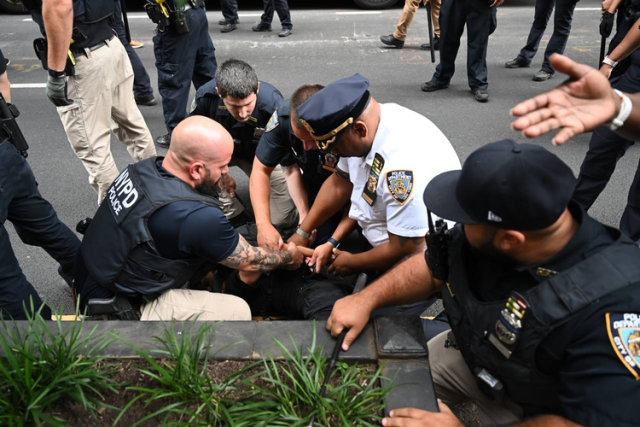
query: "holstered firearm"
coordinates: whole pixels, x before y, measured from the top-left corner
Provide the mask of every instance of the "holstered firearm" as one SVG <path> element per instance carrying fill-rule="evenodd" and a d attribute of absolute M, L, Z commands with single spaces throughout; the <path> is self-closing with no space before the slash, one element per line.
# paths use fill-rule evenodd
<path fill-rule="evenodd" d="M 101 316 L 105 317 L 109 320 L 140 320 L 140 313 L 132 306 L 130 301 L 125 297 L 121 295 L 117 295 L 109 299 L 90 299 L 87 304 L 87 315 L 93 317 L 97 317 Z"/>
<path fill-rule="evenodd" d="M 19 116 L 19 109 L 13 104 L 8 104 L 0 92 L 0 116 L 2 128 L 7 134 L 9 140 L 22 155 L 26 158 L 28 155 L 27 150 L 30 148 L 15 119 Z"/>
<path fill-rule="evenodd" d="M 427 264 L 433 275 L 437 279 L 443 281 L 447 281 L 449 272 L 448 265 L 448 225 L 444 220 L 440 219 L 437 220 L 434 227 L 430 211 L 427 208 L 429 232 L 426 236 L 427 250 Z"/>
<path fill-rule="evenodd" d="M 166 0 L 158 0 L 152 1 L 150 0 L 145 3 L 144 8 L 152 22 L 156 24 L 158 31 L 163 32 L 171 25 L 169 11 L 165 4 Z"/>

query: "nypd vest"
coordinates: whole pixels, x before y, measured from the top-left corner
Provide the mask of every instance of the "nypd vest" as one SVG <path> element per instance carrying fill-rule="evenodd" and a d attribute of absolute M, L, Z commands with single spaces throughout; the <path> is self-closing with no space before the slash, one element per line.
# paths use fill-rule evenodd
<path fill-rule="evenodd" d="M 155 298 L 167 290 L 184 286 L 196 272 L 207 265 L 207 261 L 197 258 L 176 260 L 163 258 L 156 249 L 147 224 L 149 217 L 158 209 L 173 202 L 191 200 L 219 208 L 220 204 L 216 199 L 198 193 L 180 179 L 162 177 L 155 166 L 159 157 L 144 160 L 126 168 L 108 189 L 106 198 L 100 206 L 84 237 L 81 249 L 87 269 L 93 278 L 101 285 L 115 292 L 134 297 Z"/>
<path fill-rule="evenodd" d="M 477 300 L 470 290 L 469 277 L 462 247 L 465 241 L 463 232 L 456 236 L 449 246 L 449 281 L 442 289 L 443 302 L 459 349 L 480 387 L 489 397 L 500 400 L 501 394 L 522 407 L 526 416 L 538 415 L 538 411 L 546 413 L 560 413 L 560 405 L 557 395 L 561 385 L 558 378 L 544 373 L 537 369 L 535 360 L 536 350 L 545 337 L 558 327 L 564 324 L 582 309 L 594 303 L 607 294 L 640 281 L 640 266 L 637 245 L 614 229 L 607 229 L 617 239 L 613 244 L 569 269 L 556 275 L 520 294 L 513 293 L 508 300 L 496 302 L 484 302 Z M 497 378 L 503 385 L 502 394 L 486 385 Z M 484 382 L 479 377 L 490 378 Z"/>

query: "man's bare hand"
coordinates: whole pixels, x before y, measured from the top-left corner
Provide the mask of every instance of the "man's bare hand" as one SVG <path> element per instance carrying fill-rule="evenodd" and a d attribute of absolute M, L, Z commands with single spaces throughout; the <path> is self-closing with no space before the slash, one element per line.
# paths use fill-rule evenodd
<path fill-rule="evenodd" d="M 294 270 L 299 268 L 304 260 L 303 254 L 299 251 L 294 243 L 289 243 L 285 249 L 292 254 L 292 259 L 288 267 L 289 270 Z"/>
<path fill-rule="evenodd" d="M 392 410 L 389 415 L 389 417 L 382 420 L 382 425 L 386 427 L 465 427 L 458 418 L 453 414 L 448 406 L 438 399 L 438 403 L 440 412 L 431 412 L 413 408 L 404 408 Z"/>
<path fill-rule="evenodd" d="M 326 326 L 333 336 L 338 336 L 345 327 L 349 329 L 346 335 L 342 347 L 342 351 L 347 351 L 352 343 L 359 335 L 366 325 L 374 308 L 369 303 L 366 294 L 359 293 L 347 296 L 335 302 L 330 316 L 327 321 Z"/>
<path fill-rule="evenodd" d="M 356 273 L 355 269 L 353 268 L 353 264 L 352 260 L 353 254 L 345 251 L 341 251 L 337 249 L 333 249 L 333 254 L 335 258 L 328 269 L 328 273 L 340 277 L 345 277 Z"/>
<path fill-rule="evenodd" d="M 315 271 L 320 272 L 323 267 L 331 264 L 333 255 L 334 246 L 330 243 L 327 242 L 315 248 L 312 256 L 309 262 L 309 267 L 316 266 Z"/>
<path fill-rule="evenodd" d="M 553 54 L 550 58 L 551 65 L 558 71 L 569 75 L 570 80 L 550 91 L 516 105 L 511 111 L 512 116 L 520 117 L 512 123 L 512 129 L 521 130 L 526 137 L 533 138 L 560 129 L 551 142 L 555 145 L 561 145 L 574 136 L 584 132 L 592 130 L 598 126 L 608 122 L 617 116 L 621 102 L 620 97 L 612 90 L 609 82 L 605 76 L 597 70 L 586 65 L 577 63 L 566 57 L 558 54 Z"/>
<path fill-rule="evenodd" d="M 218 186 L 224 191 L 228 193 L 231 197 L 235 197 L 236 183 L 234 178 L 227 174 L 224 174 L 221 178 L 218 183 Z"/>
<path fill-rule="evenodd" d="M 270 224 L 265 224 L 258 227 L 258 234 L 257 236 L 258 246 L 268 248 L 274 250 L 281 250 L 283 243 L 284 243 L 282 238 L 278 231 Z"/>

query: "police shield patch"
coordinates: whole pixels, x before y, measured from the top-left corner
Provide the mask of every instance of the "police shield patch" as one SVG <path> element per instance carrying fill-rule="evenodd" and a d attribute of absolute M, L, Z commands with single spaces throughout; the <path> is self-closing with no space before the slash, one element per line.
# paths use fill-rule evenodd
<path fill-rule="evenodd" d="M 634 313 L 606 313 L 606 321 L 608 334 L 612 345 L 615 352 L 621 361 L 637 380 L 640 380 L 640 314 Z"/>
<path fill-rule="evenodd" d="M 267 123 L 265 131 L 267 132 L 271 132 L 273 130 L 278 127 L 279 123 L 278 116 L 278 112 L 276 109 L 272 115 Z"/>
<path fill-rule="evenodd" d="M 413 186 L 414 176 L 412 171 L 402 170 L 392 171 L 387 173 L 386 178 L 387 187 L 391 195 L 396 201 L 402 205 L 408 200 L 412 192 Z"/>

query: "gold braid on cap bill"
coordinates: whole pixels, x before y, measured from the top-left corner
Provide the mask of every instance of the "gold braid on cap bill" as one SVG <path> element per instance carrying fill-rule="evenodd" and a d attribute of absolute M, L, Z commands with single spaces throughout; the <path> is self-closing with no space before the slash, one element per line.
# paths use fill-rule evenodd
<path fill-rule="evenodd" d="M 300 121 L 305 128 L 311 135 L 316 142 L 318 148 L 323 151 L 328 150 L 328 147 L 335 142 L 336 135 L 345 128 L 354 122 L 354 118 L 350 117 L 344 122 L 332 131 L 325 135 L 320 136 L 316 136 L 314 131 L 307 121 L 300 119 Z"/>

